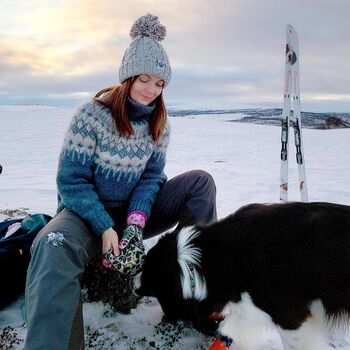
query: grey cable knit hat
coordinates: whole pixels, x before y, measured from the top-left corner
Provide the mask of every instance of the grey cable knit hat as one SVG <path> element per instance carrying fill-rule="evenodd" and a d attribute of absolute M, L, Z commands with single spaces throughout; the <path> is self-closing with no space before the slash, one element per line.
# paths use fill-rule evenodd
<path fill-rule="evenodd" d="M 135 21 L 130 31 L 130 35 L 133 40 L 124 55 L 119 71 L 119 79 L 121 83 L 128 78 L 142 74 L 148 74 L 156 76 L 164 80 L 164 87 L 169 84 L 171 76 L 171 69 L 168 57 L 160 42 L 166 35 L 166 28 L 159 22 L 158 17 L 150 14 L 148 14 Z"/>

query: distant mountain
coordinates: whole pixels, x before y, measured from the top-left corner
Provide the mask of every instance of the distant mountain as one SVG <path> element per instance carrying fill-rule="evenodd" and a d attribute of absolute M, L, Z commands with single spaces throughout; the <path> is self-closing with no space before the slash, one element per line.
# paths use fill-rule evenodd
<path fill-rule="evenodd" d="M 191 110 L 170 110 L 168 115 L 175 117 L 189 116 L 212 115 L 216 116 L 221 115 L 232 116 L 236 115 L 239 117 L 228 121 L 235 122 L 252 123 L 256 124 L 271 125 L 280 125 L 282 117 L 282 109 L 276 108 L 263 109 L 257 108 L 259 109 L 245 109 L 223 110 L 218 109 L 214 110 L 203 110 L 199 109 Z M 345 128 L 350 128 L 350 113 L 323 113 L 301 112 L 302 122 L 302 126 L 305 128 L 322 129 Z"/>
<path fill-rule="evenodd" d="M 236 109 L 189 109 L 185 110 L 168 108 L 169 117 L 199 117 L 203 116 L 224 117 L 228 122 L 243 123 L 250 123 L 266 125 L 273 125 L 280 126 L 282 117 L 282 108 L 258 108 Z M 301 112 L 302 122 L 302 128 L 323 129 L 350 128 L 350 113 L 341 113 L 331 112 L 325 113 Z M 64 107 L 34 104 L 22 104 L 18 105 L 0 105 L 0 113 L 4 113 L 18 109 L 19 111 L 28 110 L 32 112 L 46 109 L 69 110 L 75 110 L 71 107 Z"/>

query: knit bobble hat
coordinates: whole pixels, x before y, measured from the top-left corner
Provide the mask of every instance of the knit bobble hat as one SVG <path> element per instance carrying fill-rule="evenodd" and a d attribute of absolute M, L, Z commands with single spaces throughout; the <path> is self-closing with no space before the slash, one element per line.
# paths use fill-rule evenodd
<path fill-rule="evenodd" d="M 166 28 L 159 22 L 158 17 L 150 14 L 148 14 L 135 21 L 130 31 L 130 35 L 133 40 L 123 56 L 122 62 L 119 71 L 119 79 L 121 83 L 128 78 L 142 74 L 147 74 L 156 76 L 164 81 L 164 87 L 169 84 L 171 77 L 171 69 L 168 57 L 164 49 L 160 43 L 166 36 Z"/>

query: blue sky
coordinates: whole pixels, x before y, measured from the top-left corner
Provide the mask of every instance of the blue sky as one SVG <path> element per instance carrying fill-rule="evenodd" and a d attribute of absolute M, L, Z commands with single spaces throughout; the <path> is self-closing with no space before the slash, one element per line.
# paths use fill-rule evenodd
<path fill-rule="evenodd" d="M 101 88 L 118 83 L 118 70 L 124 51 L 130 43 L 129 30 L 135 19 L 149 12 L 159 16 L 160 21 L 167 27 L 168 34 L 163 43 L 170 59 L 173 70 L 172 81 L 165 91 L 165 98 L 168 106 L 182 108 L 218 108 L 281 107 L 283 94 L 285 29 L 287 24 L 292 24 L 299 36 L 301 100 L 302 110 L 350 112 L 350 28 L 349 23 L 350 1 L 346 0 L 216 0 L 123 0 L 107 1 L 85 0 L 66 1 L 32 0 L 2 0 L 0 15 L 0 104 L 35 103 L 70 106 L 76 106 L 88 99 Z"/>

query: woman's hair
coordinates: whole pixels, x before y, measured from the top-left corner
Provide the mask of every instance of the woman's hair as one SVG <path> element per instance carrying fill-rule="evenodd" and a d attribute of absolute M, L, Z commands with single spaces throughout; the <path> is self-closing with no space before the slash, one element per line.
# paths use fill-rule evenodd
<path fill-rule="evenodd" d="M 130 89 L 134 81 L 138 77 L 133 77 L 126 80 L 118 86 L 113 86 L 105 88 L 100 91 L 94 96 L 94 100 L 103 105 L 111 110 L 113 120 L 119 133 L 124 136 L 129 136 L 134 134 L 134 132 L 127 113 L 127 99 L 129 95 Z M 154 142 L 158 141 L 165 127 L 166 123 L 167 113 L 162 94 L 162 92 L 155 100 L 155 110 L 150 122 L 150 131 Z"/>

